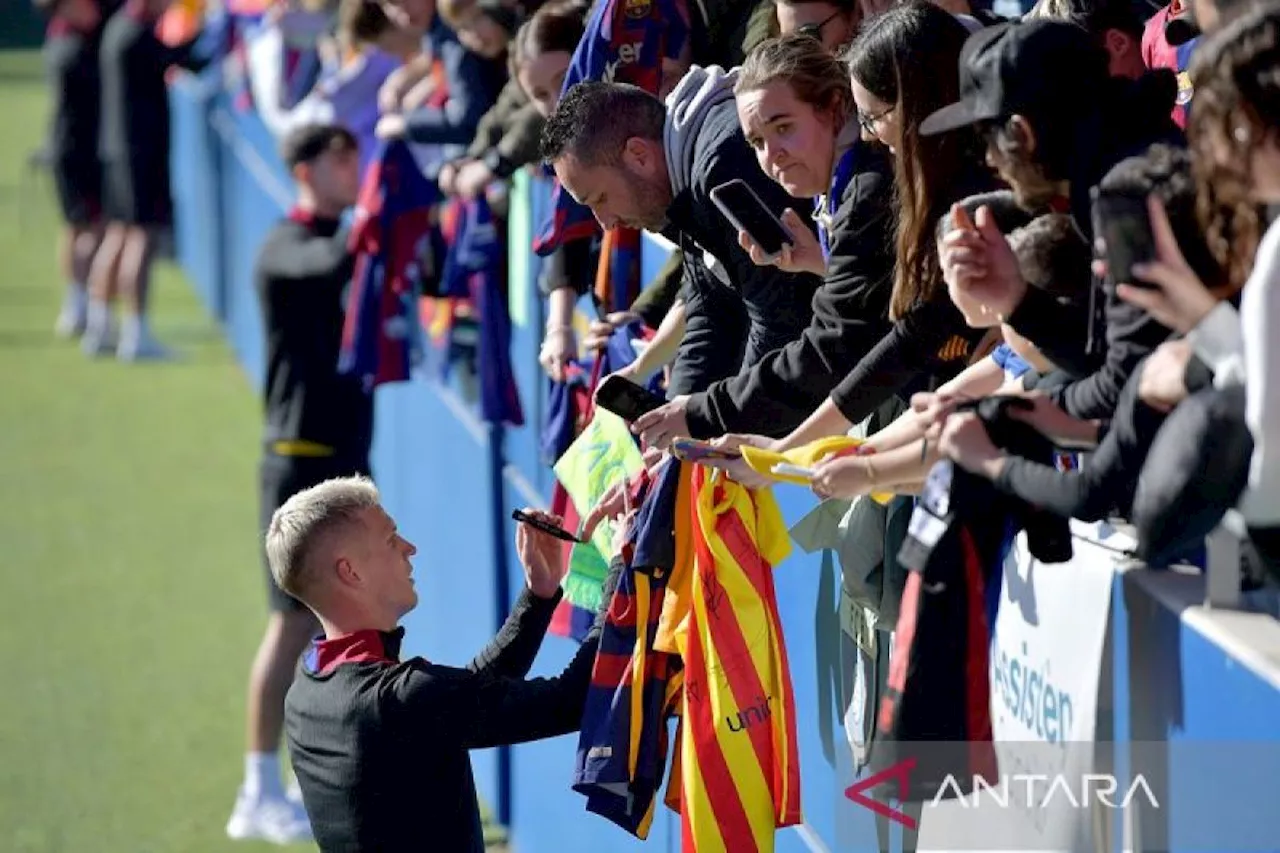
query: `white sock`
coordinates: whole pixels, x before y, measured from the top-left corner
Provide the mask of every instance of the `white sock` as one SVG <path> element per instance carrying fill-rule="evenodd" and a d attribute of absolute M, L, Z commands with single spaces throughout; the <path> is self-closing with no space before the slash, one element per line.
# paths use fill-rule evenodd
<path fill-rule="evenodd" d="M 110 307 L 105 301 L 98 299 L 90 299 L 88 304 L 87 323 L 88 327 L 92 329 L 104 330 L 109 326 L 111 317 Z"/>
<path fill-rule="evenodd" d="M 123 315 L 121 325 L 121 338 L 127 340 L 139 340 L 145 330 L 145 319 L 138 315 L 130 312 Z"/>
<path fill-rule="evenodd" d="M 261 753 L 252 752 L 245 755 L 245 775 L 243 788 L 246 795 L 255 799 L 283 799 L 284 795 L 277 752 Z"/>

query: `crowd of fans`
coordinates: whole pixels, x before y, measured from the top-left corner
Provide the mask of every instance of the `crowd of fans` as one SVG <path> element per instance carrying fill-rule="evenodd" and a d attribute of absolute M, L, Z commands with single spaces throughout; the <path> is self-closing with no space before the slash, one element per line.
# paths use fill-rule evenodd
<path fill-rule="evenodd" d="M 630 423 L 654 471 L 678 439 L 704 439 L 720 452 L 701 461 L 753 489 L 774 482 L 742 449 L 791 455 L 831 436 L 864 436 L 858 447 L 815 457 L 807 481 L 823 500 L 893 495 L 862 507 L 855 535 L 875 540 L 886 555 L 948 548 L 946 535 L 892 521 L 913 514 L 946 528 L 1014 520 L 1036 534 L 1043 560 L 1066 560 L 1044 518 L 1132 521 L 1140 557 L 1155 567 L 1204 562 L 1203 540 L 1230 510 L 1245 520 L 1244 583 L 1255 588 L 1280 580 L 1280 417 L 1268 388 L 1271 289 L 1280 289 L 1280 133 L 1280 6 L 1273 0 L 1176 0 L 1161 9 L 1123 0 L 1042 0 L 1011 21 L 975 0 L 596 0 L 345 0 L 271 4 L 240 51 L 256 112 L 281 140 L 300 204 L 264 247 L 259 279 L 270 340 L 262 526 L 291 495 L 336 475 L 367 472 L 373 418 L 367 391 L 338 375 L 342 288 L 354 272 L 342 218 L 382 147 L 401 140 L 444 200 L 485 200 L 502 216 L 506 182 L 522 168 L 555 182 L 555 220 L 539 244 L 547 322 L 539 361 L 554 386 L 621 329 L 648 342 L 616 376 L 665 389 L 667 402 Z M 49 60 L 59 100 L 52 145 L 66 225 L 67 298 L 56 326 L 94 356 L 113 350 L 124 360 L 164 355 L 146 325 L 147 274 L 158 230 L 170 223 L 166 79 L 172 65 L 200 68 L 209 59 L 192 32 L 167 43 L 156 31 L 169 0 L 50 0 Z M 287 841 L 310 833 L 305 812 L 282 788 L 275 756 L 292 669 L 315 627 L 310 612 L 273 584 L 273 615 L 251 682 L 248 764 L 231 834 Z M 739 180 L 790 234 L 780 251 L 769 252 L 722 214 L 716 190 Z M 629 290 L 618 270 L 621 235 L 645 230 L 666 236 L 675 249 L 658 279 Z M 580 512 L 585 534 L 631 499 L 625 483 Z M 597 312 L 581 341 L 573 315 L 586 295 Z M 948 501 L 947 494 L 995 494 L 993 503 Z M 301 279 L 325 284 L 302 295 L 288 289 Z M 119 333 L 110 308 L 117 297 L 126 305 Z M 288 59 L 301 42 L 312 66 Z"/>

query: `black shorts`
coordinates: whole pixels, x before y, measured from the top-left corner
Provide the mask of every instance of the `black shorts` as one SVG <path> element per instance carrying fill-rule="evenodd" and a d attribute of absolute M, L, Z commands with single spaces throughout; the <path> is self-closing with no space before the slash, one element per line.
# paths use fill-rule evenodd
<path fill-rule="evenodd" d="M 291 457 L 268 454 L 260 462 L 260 503 L 259 546 L 262 551 L 262 564 L 266 573 L 269 606 L 272 612 L 298 611 L 304 608 L 303 604 L 283 591 L 275 584 L 265 555 L 265 534 L 275 511 L 296 493 L 329 479 L 360 474 L 369 475 L 370 471 L 367 457 L 360 459 L 333 457 Z"/>
<path fill-rule="evenodd" d="M 54 158 L 52 169 L 59 204 L 66 224 L 77 226 L 90 226 L 100 221 L 102 214 L 101 187 L 102 181 L 102 167 L 96 156 L 68 155 Z"/>
<path fill-rule="evenodd" d="M 165 227 L 171 225 L 173 219 L 168 158 L 154 159 L 134 157 L 109 160 L 103 163 L 102 192 L 102 205 L 105 218 L 110 221 L 146 227 Z"/>

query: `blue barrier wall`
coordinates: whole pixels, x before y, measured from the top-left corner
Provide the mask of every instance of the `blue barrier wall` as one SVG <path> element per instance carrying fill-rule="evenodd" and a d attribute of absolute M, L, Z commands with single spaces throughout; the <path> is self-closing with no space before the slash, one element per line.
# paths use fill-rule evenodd
<path fill-rule="evenodd" d="M 522 581 L 513 546 L 510 509 L 548 501 L 553 478 L 538 454 L 538 434 L 546 398 L 537 358 L 544 318 L 536 283 L 539 264 L 524 251 L 511 258 L 512 355 L 528 425 L 518 430 L 491 429 L 455 386 L 425 376 L 378 390 L 374 470 L 389 509 L 419 551 L 416 576 L 422 603 L 406 620 L 406 651 L 441 661 L 465 661 L 491 636 Z M 1110 702 L 1099 732 L 1114 731 L 1120 768 L 1128 741 L 1198 742 L 1233 737 L 1280 742 L 1280 629 L 1269 617 L 1206 612 L 1197 606 L 1198 579 L 1148 572 L 1117 574 L 1112 613 Z M 262 376 L 263 336 L 252 279 L 253 259 L 263 235 L 289 204 L 290 184 L 269 136 L 257 117 L 232 110 L 223 95 L 200 80 L 186 79 L 174 88 L 174 185 L 178 258 L 211 314 L 219 319 L 246 372 L 258 386 Z M 842 806 L 836 756 L 847 748 L 837 703 L 839 673 L 818 645 L 834 643 L 838 576 L 816 557 L 796 553 L 777 570 L 777 589 L 796 695 L 803 779 L 804 827 L 778 833 L 779 851 L 834 851 L 838 811 L 844 839 L 852 826 L 860 850 L 877 849 L 871 813 Z M 520 852 L 643 849 L 610 824 L 584 812 L 582 799 L 569 789 L 575 738 L 567 737 L 511 749 L 476 752 L 472 758 L 480 794 L 508 821 Z M 1190 803 L 1187 820 L 1211 823 L 1224 808 L 1237 815 L 1243 797 L 1258 825 L 1280 840 L 1280 814 L 1269 806 L 1274 787 L 1241 793 L 1188 772 L 1175 777 L 1177 801 Z M 512 197 L 510 245 L 524 247 L 547 202 L 545 190 L 522 177 Z M 679 850 L 678 820 L 661 807 L 645 850 Z M 554 674 L 572 657 L 573 643 L 549 636 L 534 674 Z M 813 505 L 801 489 L 779 489 L 783 512 L 792 523 Z M 665 249 L 651 240 L 643 256 L 647 275 L 662 263 Z"/>

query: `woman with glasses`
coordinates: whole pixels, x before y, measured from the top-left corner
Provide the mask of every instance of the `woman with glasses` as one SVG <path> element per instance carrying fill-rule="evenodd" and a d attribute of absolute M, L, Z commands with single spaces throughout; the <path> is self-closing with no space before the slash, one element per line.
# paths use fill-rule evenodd
<path fill-rule="evenodd" d="M 977 353 L 985 330 L 971 329 L 949 299 L 937 257 L 934 228 L 953 203 L 997 186 L 982 162 L 974 135 L 964 131 L 925 138 L 918 133 L 919 124 L 934 110 L 959 95 L 958 58 L 968 30 L 954 16 L 925 0 L 910 0 L 868 21 L 848 51 L 848 63 L 857 122 L 863 139 L 885 147 L 894 159 L 896 232 L 894 239 L 895 266 L 888 311 L 893 326 L 806 421 L 785 438 L 771 443 L 758 436 L 727 436 L 723 443 L 732 446 L 746 442 L 785 451 L 820 438 L 846 432 L 888 401 L 956 375 Z M 798 245 L 791 253 L 792 260 L 804 249 Z"/>
<path fill-rule="evenodd" d="M 783 35 L 798 35 L 807 36 L 820 42 L 825 50 L 836 55 L 852 41 L 866 13 L 860 0 L 775 0 L 774 5 L 779 31 Z M 887 5 L 876 0 L 877 7 Z"/>

